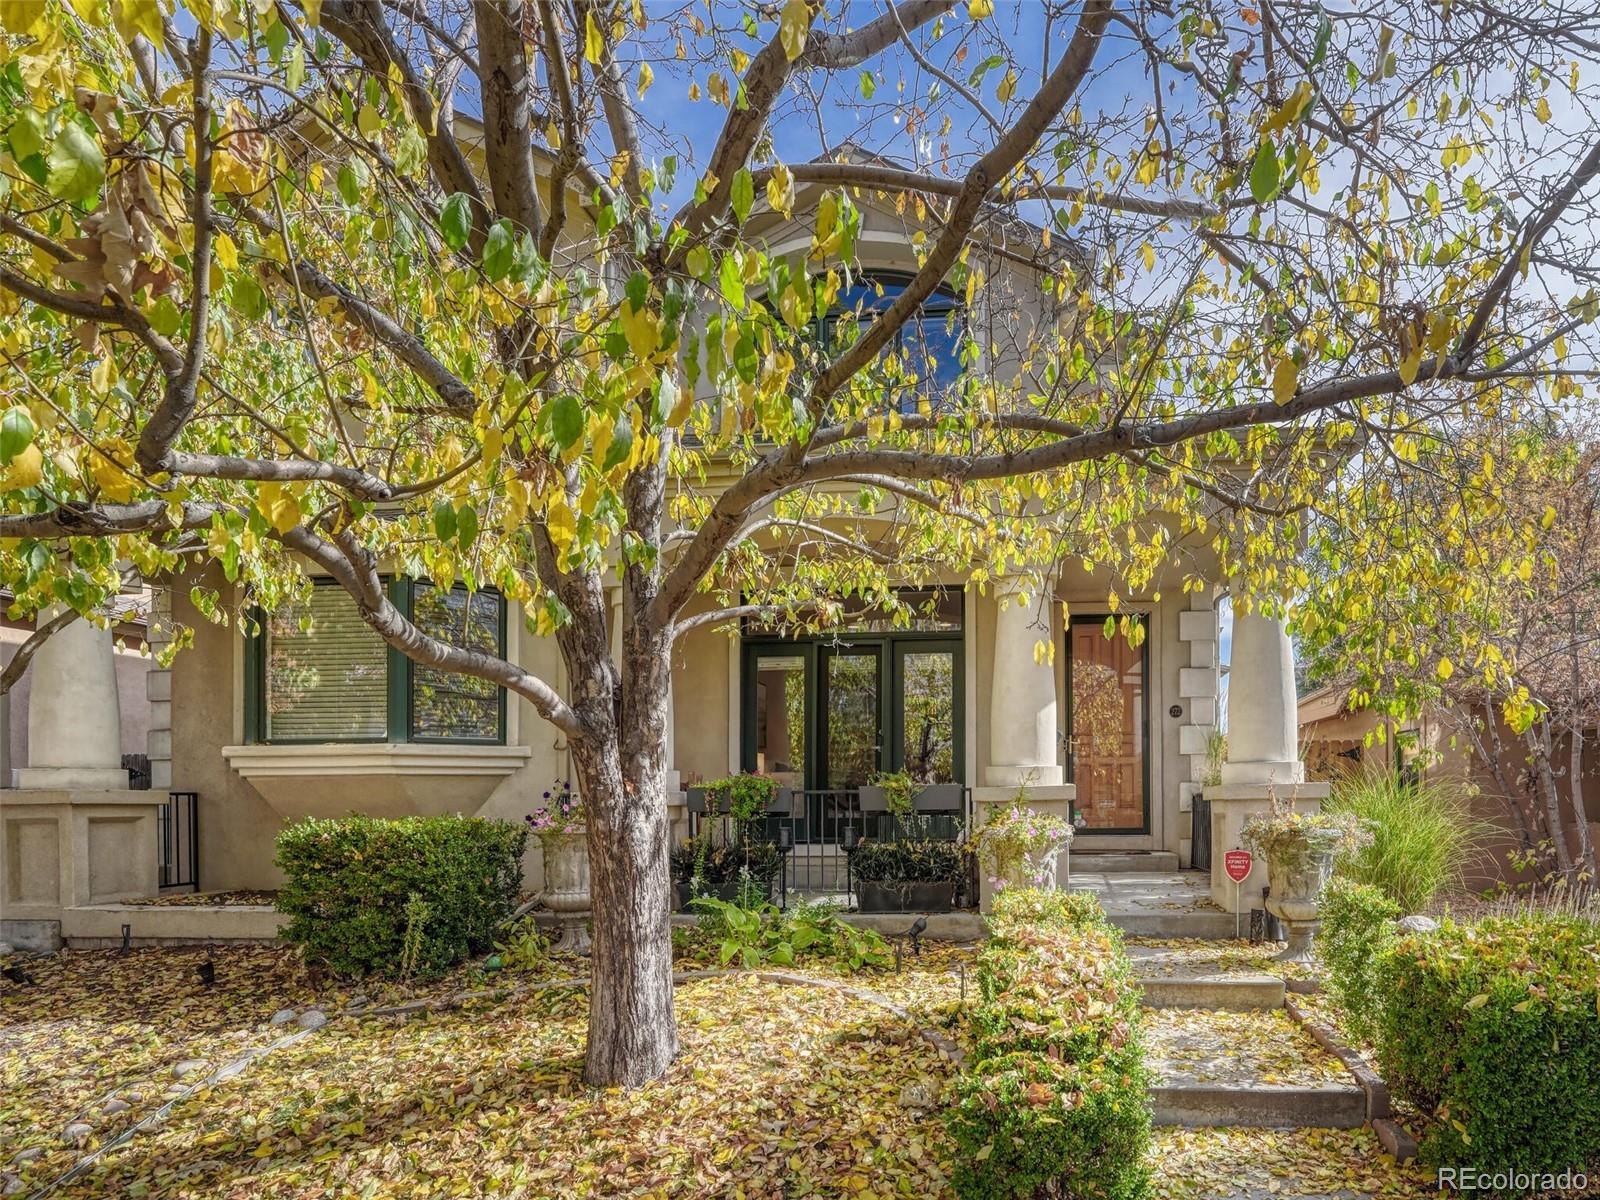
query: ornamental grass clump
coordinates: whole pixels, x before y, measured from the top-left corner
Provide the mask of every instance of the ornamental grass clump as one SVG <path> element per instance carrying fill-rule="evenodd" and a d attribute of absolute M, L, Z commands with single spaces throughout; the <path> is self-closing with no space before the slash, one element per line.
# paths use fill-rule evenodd
<path fill-rule="evenodd" d="M 280 936 L 300 947 L 306 961 L 342 975 L 432 976 L 493 947 L 497 931 L 514 911 L 521 886 L 521 860 L 528 832 L 525 824 L 455 816 L 411 817 L 391 820 L 356 816 L 332 820 L 306 819 L 278 834 L 276 862 L 287 878 L 275 904 L 291 918 Z"/>
<path fill-rule="evenodd" d="M 1481 1164 L 1537 1172 L 1600 1170 L 1600 923 L 1579 915 L 1536 912 L 1459 924 L 1447 918 L 1436 932 L 1398 935 L 1379 952 L 1371 973 L 1377 995 L 1375 1048 L 1380 1070 L 1398 1099 L 1432 1117 L 1419 1138 L 1423 1159 L 1433 1165 Z"/>
<path fill-rule="evenodd" d="M 1372 832 L 1372 839 L 1340 862 L 1336 869 L 1341 876 L 1379 888 L 1407 913 L 1418 913 L 1439 894 L 1459 885 L 1466 873 L 1483 859 L 1485 842 L 1495 831 L 1494 825 L 1476 818 L 1463 783 L 1447 778 L 1417 782 L 1405 780 L 1397 772 L 1375 766 L 1337 781 L 1323 810 L 1353 818 Z"/>
<path fill-rule="evenodd" d="M 1002 897 L 976 966 L 980 1000 L 971 1017 L 974 1044 L 969 1066 L 957 1081 L 947 1124 L 958 1151 L 952 1184 L 963 1200 L 1021 1200 L 1043 1194 L 1129 1200 L 1147 1193 L 1151 1115 L 1137 992 L 1122 941 L 1092 898 L 1067 898 L 1067 894 L 1015 888 Z"/>

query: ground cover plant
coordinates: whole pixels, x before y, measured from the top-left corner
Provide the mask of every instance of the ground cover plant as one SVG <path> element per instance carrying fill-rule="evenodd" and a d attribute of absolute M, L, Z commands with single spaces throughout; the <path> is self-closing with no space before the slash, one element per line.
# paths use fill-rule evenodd
<path fill-rule="evenodd" d="M 492 947 L 500 926 L 514 911 L 521 888 L 521 858 L 528 834 L 526 824 L 454 816 L 412 817 L 390 820 L 356 816 L 332 820 L 308 819 L 286 828 L 278 837 L 277 863 L 287 878 L 275 904 L 291 918 L 280 935 L 299 946 L 308 961 L 341 974 L 434 975 Z"/>

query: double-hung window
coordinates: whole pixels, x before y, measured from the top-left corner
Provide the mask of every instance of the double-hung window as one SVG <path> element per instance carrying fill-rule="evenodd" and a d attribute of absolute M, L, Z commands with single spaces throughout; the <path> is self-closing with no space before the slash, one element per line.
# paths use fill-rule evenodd
<path fill-rule="evenodd" d="M 247 649 L 246 721 L 249 739 L 258 742 L 417 742 L 499 744 L 505 741 L 505 690 L 485 680 L 421 666 L 391 648 L 363 622 L 352 597 L 334 581 L 317 581 L 306 601 L 260 616 L 259 629 Z M 469 592 L 461 586 L 446 590 L 422 581 L 395 579 L 386 583 L 391 601 L 425 633 L 450 644 L 504 657 L 506 644 L 506 607 L 503 597 L 492 591 Z"/>

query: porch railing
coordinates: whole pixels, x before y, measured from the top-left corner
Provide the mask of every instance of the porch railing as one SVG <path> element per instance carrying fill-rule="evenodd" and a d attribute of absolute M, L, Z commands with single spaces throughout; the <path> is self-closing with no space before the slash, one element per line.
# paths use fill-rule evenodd
<path fill-rule="evenodd" d="M 161 889 L 185 887 L 198 891 L 198 794 L 194 792 L 169 792 L 168 801 L 157 810 L 157 826 L 159 861 L 159 885 Z"/>
<path fill-rule="evenodd" d="M 691 840 L 706 838 L 714 845 L 737 846 L 742 843 L 776 848 L 781 862 L 773 888 L 773 901 L 785 908 L 792 892 L 848 897 L 852 888 L 852 855 L 861 841 L 968 841 L 972 830 L 972 790 L 953 785 L 916 812 L 905 815 L 863 807 L 860 789 L 780 789 L 771 809 L 753 820 L 739 822 L 724 813 L 710 812 L 697 788 L 689 791 L 689 831 Z"/>

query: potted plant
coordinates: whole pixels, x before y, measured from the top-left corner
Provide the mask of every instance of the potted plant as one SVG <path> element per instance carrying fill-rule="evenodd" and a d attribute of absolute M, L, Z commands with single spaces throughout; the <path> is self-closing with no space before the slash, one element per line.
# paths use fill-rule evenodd
<path fill-rule="evenodd" d="M 953 906 L 957 890 L 966 877 L 967 848 L 963 844 L 947 841 L 866 841 L 861 842 L 851 854 L 858 904 L 861 912 L 949 912 Z"/>
<path fill-rule="evenodd" d="M 890 813 L 897 817 L 909 816 L 914 810 L 914 797 L 920 785 L 909 773 L 902 770 L 897 772 L 876 771 L 870 778 L 870 782 L 857 790 L 860 808 L 863 813 Z"/>
<path fill-rule="evenodd" d="M 993 812 L 976 836 L 977 857 L 995 891 L 1001 891 L 1010 885 L 1049 889 L 1055 886 L 1057 860 L 1070 846 L 1075 832 L 1072 822 L 1056 815 L 1038 812 L 1027 806 L 1026 787 L 1020 788 L 1013 799 Z"/>
<path fill-rule="evenodd" d="M 1372 842 L 1372 832 L 1351 813 L 1298 812 L 1274 795 L 1271 810 L 1248 817 L 1241 832 L 1245 846 L 1261 854 L 1266 862 L 1270 889 L 1265 903 L 1268 911 L 1288 925 L 1288 942 L 1278 961 L 1309 962 L 1312 944 L 1319 921 L 1320 898 L 1338 857 Z"/>
<path fill-rule="evenodd" d="M 678 909 L 687 909 L 694 898 L 706 896 L 725 901 L 764 900 L 770 898 L 773 882 L 782 867 L 782 856 L 774 844 L 753 840 L 713 844 L 706 831 L 701 836 L 683 841 L 672 849 L 669 858 L 670 868 Z"/>
<path fill-rule="evenodd" d="M 759 773 L 740 773 L 704 785 L 706 811 L 728 816 L 741 825 L 756 821 L 778 806 L 781 790 L 777 778 Z"/>
<path fill-rule="evenodd" d="M 587 924 L 591 906 L 585 811 L 581 798 L 568 781 L 556 781 L 543 795 L 544 803 L 524 819 L 542 847 L 545 887 L 544 902 L 557 915 L 561 930 L 559 949 L 584 954 L 591 947 Z"/>

